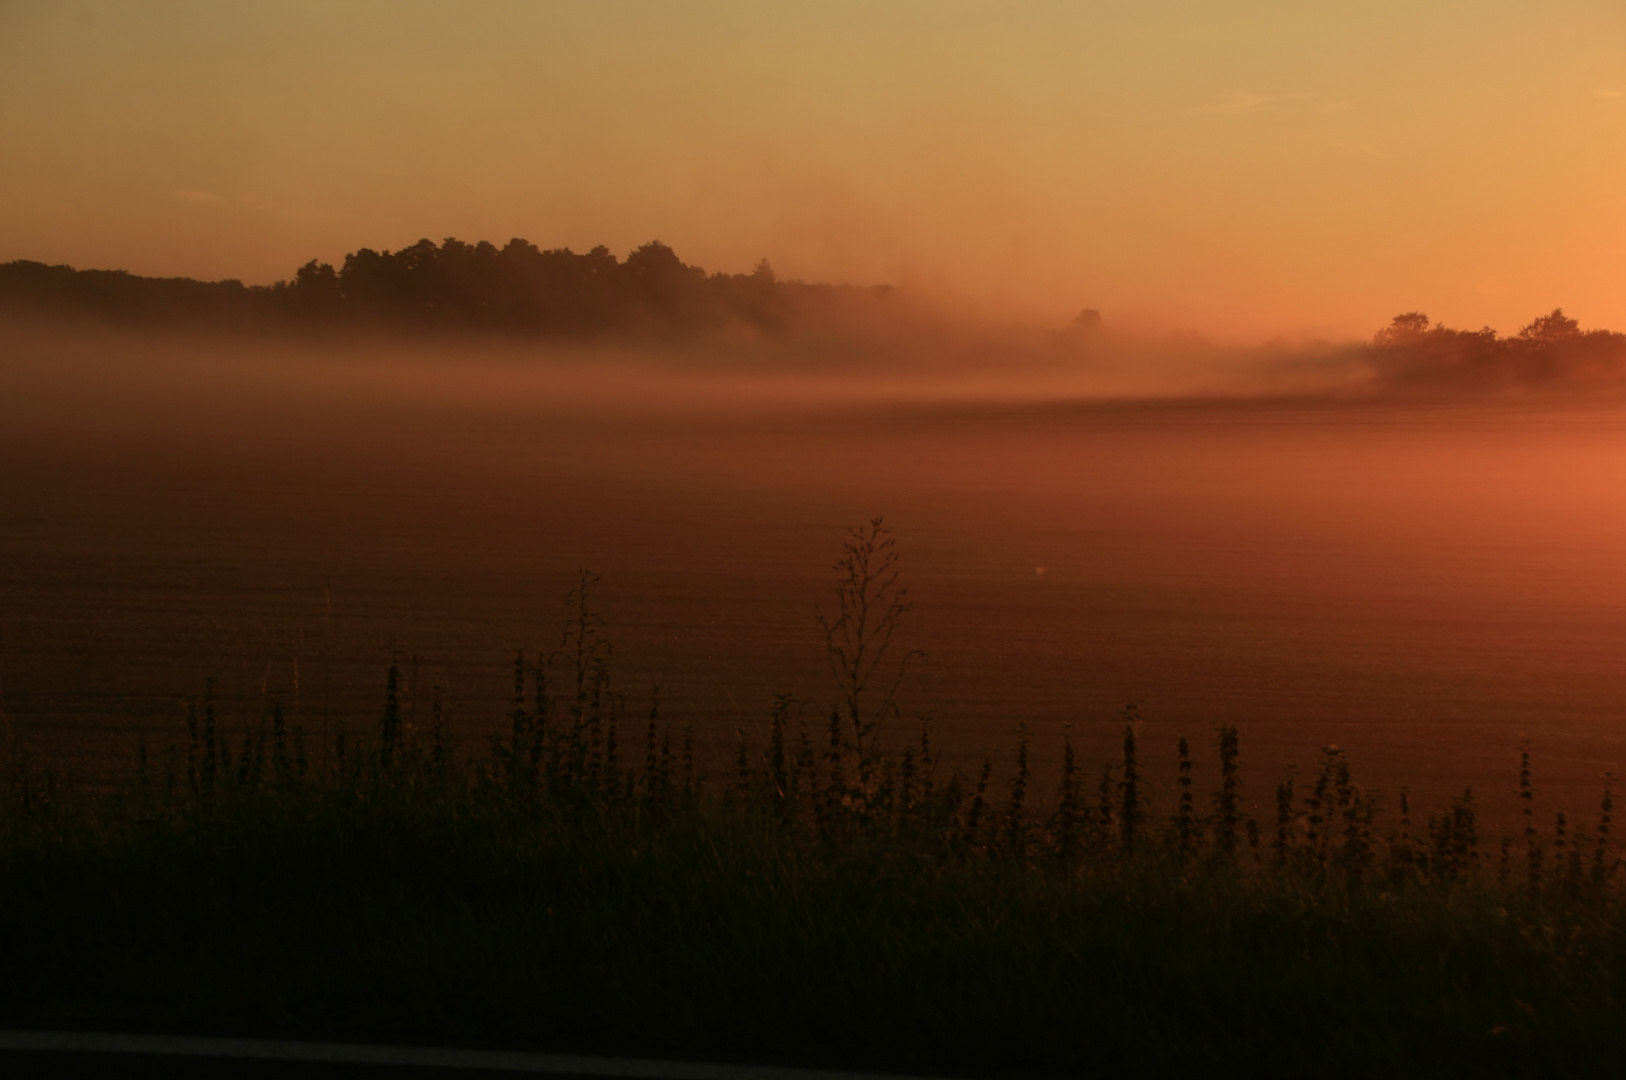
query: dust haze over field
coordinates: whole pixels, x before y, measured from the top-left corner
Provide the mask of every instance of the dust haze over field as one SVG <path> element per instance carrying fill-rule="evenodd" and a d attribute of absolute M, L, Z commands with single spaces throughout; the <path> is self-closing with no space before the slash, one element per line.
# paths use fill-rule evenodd
<path fill-rule="evenodd" d="M 987 337 L 887 354 L 729 337 L 668 348 L 349 336 L 238 337 L 9 326 L 0 374 L 1 687 L 19 738 L 99 774 L 124 768 L 134 732 L 160 744 L 178 729 L 182 699 L 217 677 L 227 723 L 255 721 L 269 696 L 280 696 L 308 729 L 373 723 L 390 659 L 420 657 L 420 682 L 447 688 L 468 741 L 502 724 L 514 651 L 553 648 L 579 567 L 603 575 L 595 599 L 615 644 L 616 683 L 635 717 L 659 682 L 665 709 L 723 761 L 738 726 L 759 726 L 778 692 L 806 700 L 810 720 L 830 701 L 814 611 L 830 604 L 831 563 L 847 528 L 880 513 L 898 537 L 914 606 L 904 637 L 928 656 L 905 682 L 897 738 L 926 715 L 959 763 L 1007 753 L 1016 724 L 1027 723 L 1043 756 L 1067 729 L 1096 760 L 1108 760 L 1125 704 L 1137 703 L 1155 753 L 1235 722 L 1257 778 L 1337 742 L 1369 783 L 1449 793 L 1473 783 L 1495 816 L 1519 738 L 1534 738 L 1546 784 L 1585 803 L 1624 746 L 1626 570 L 1625 408 L 1572 398 L 1378 393 L 1360 346 L 1221 348 L 1193 342 L 1041 336 L 991 352 Z"/>

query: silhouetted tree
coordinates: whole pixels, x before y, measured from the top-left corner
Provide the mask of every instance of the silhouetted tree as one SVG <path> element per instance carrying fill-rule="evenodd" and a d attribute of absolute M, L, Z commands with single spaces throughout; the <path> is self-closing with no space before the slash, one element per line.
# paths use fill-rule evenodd
<path fill-rule="evenodd" d="M 1429 316 L 1420 312 L 1410 312 L 1394 316 L 1390 326 L 1379 331 L 1375 337 L 1375 342 L 1380 346 L 1393 346 L 1402 347 L 1414 344 L 1426 334 L 1430 325 Z"/>
<path fill-rule="evenodd" d="M 305 314 L 316 315 L 331 315 L 339 310 L 344 301 L 337 272 L 331 264 L 311 260 L 298 270 L 292 282 L 287 284 L 278 283 L 285 294 L 288 305 L 292 310 Z"/>
<path fill-rule="evenodd" d="M 1084 335 L 1099 333 L 1103 327 L 1103 321 L 1100 311 L 1091 308 L 1082 310 L 1072 321 L 1071 328 L 1074 332 Z"/>
<path fill-rule="evenodd" d="M 1519 337 L 1523 341 L 1540 346 L 1551 346 L 1569 342 L 1581 336 L 1577 320 L 1566 317 L 1561 308 L 1555 308 L 1551 313 L 1538 317 L 1521 329 Z"/>
<path fill-rule="evenodd" d="M 1433 323 L 1420 311 L 1399 315 L 1374 336 L 1369 358 L 1382 385 L 1398 388 L 1481 391 L 1583 385 L 1626 378 L 1626 335 L 1600 330 L 1582 332 L 1577 322 L 1556 309 L 1524 326 L 1515 338 L 1501 338 L 1490 328 L 1464 332 Z"/>

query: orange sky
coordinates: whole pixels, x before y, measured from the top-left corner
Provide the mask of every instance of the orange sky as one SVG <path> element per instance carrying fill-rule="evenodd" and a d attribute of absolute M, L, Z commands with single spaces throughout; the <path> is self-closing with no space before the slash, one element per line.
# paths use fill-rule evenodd
<path fill-rule="evenodd" d="M 274 281 L 308 259 L 450 235 L 618 251 L 658 236 L 707 269 L 745 270 L 765 254 L 784 276 L 900 284 L 1054 324 L 1091 305 L 1119 325 L 1190 327 L 1217 336 L 1366 335 L 1398 311 L 1420 308 L 1454 325 L 1516 327 L 1557 304 L 1586 324 L 1626 329 L 1626 9 L 1616 0 L 1056 0 L 1052 1 L 472 3 L 0 2 L 0 255 L 164 274 Z"/>

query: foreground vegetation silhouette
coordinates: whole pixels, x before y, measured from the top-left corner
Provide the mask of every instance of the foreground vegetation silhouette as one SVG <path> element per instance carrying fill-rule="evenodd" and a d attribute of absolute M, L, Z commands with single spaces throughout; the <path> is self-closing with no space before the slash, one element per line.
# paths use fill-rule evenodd
<path fill-rule="evenodd" d="M 828 712 L 780 697 L 721 772 L 702 769 L 691 730 L 673 730 L 654 700 L 635 716 L 612 684 L 611 651 L 584 572 L 557 649 L 514 659 L 512 703 L 499 735 L 466 749 L 416 660 L 390 665 L 376 718 L 320 737 L 290 722 L 274 696 L 253 723 L 228 725 L 208 688 L 186 708 L 184 732 L 155 753 L 142 746 L 129 783 L 114 791 L 75 790 L 13 752 L 0 813 L 0 1024 L 437 1042 L 970 1075 L 1152 1074 L 1246 1064 L 1258 1075 L 1609 1075 L 1626 1062 L 1626 911 L 1608 787 L 1586 823 L 1540 809 L 1527 747 L 1516 772 L 1523 830 L 1485 842 L 1471 791 L 1429 814 L 1414 813 L 1404 790 L 1391 808 L 1357 784 L 1344 753 L 1327 747 L 1313 771 L 1249 799 L 1237 730 L 1223 727 L 1202 747 L 1180 740 L 1177 773 L 1153 802 L 1131 711 L 1117 760 L 1086 767 L 1066 743 L 1056 775 L 1034 776 L 1023 730 L 1004 772 L 946 770 L 924 722 L 907 733 L 891 692 L 906 660 L 892 642 L 908 607 L 890 540 L 878 520 L 852 533 L 837 564 L 837 605 L 824 621 L 837 695 Z"/>

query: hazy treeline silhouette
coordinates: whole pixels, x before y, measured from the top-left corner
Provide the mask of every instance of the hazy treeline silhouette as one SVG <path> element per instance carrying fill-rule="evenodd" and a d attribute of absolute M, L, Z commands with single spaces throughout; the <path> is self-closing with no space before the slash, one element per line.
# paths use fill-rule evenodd
<path fill-rule="evenodd" d="M 472 245 L 451 237 L 438 245 L 427 239 L 393 252 L 364 248 L 346 255 L 339 268 L 312 259 L 290 279 L 268 286 L 246 286 L 235 280 L 203 282 L 185 278 L 145 278 L 122 271 L 82 270 L 23 260 L 0 264 L 0 308 L 35 314 L 88 314 L 120 322 L 169 322 L 405 325 L 504 331 L 544 335 L 589 335 L 620 331 L 691 332 L 741 324 L 771 333 L 885 303 L 894 293 L 889 286 L 855 287 L 779 280 L 765 259 L 749 274 L 711 273 L 683 262 L 670 246 L 651 240 L 620 260 L 602 245 L 582 255 L 565 248 L 544 250 L 518 237 L 500 248 L 484 240 Z"/>
<path fill-rule="evenodd" d="M 1501 337 L 1489 327 L 1474 331 L 1451 329 L 1419 312 L 1399 314 L 1373 340 L 1367 356 L 1381 385 L 1391 389 L 1444 390 L 1500 390 L 1608 383 L 1626 379 L 1626 334 L 1600 329 L 1582 331 L 1577 321 L 1558 309 L 1534 319 L 1515 336 Z"/>
<path fill-rule="evenodd" d="M 771 337 L 803 332 L 890 347 L 929 342 L 937 355 L 1079 359 L 1137 355 L 1135 341 L 1108 334 L 1098 311 L 1087 309 L 1060 331 L 1026 330 L 1008 325 L 955 323 L 911 303 L 892 286 L 833 285 L 778 279 L 765 258 L 749 274 L 707 273 L 658 240 L 645 243 L 620 260 L 603 245 L 581 254 L 566 248 L 544 249 L 517 237 L 501 247 L 449 238 L 439 244 L 427 239 L 394 251 L 363 248 L 346 255 L 339 266 L 311 259 L 290 278 L 267 286 L 183 278 L 149 278 L 118 270 L 84 270 L 26 260 L 0 263 L 0 313 L 99 320 L 116 324 L 240 328 L 353 328 L 480 332 L 546 338 L 631 335 L 643 340 L 671 340 L 741 326 Z M 1556 307 L 1505 338 L 1491 328 L 1456 330 L 1415 311 L 1397 315 L 1369 341 L 1338 348 L 1383 393 L 1481 393 L 1626 385 L 1626 332 L 1587 329 Z M 1213 351 L 1196 339 L 1182 350 Z"/>

